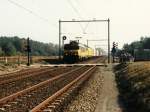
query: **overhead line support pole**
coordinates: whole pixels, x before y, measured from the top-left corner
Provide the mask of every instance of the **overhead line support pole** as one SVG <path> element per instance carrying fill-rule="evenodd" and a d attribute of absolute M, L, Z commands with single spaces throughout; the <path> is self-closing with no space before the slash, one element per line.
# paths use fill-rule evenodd
<path fill-rule="evenodd" d="M 87 41 L 87 48 L 88 46 L 88 39 Z"/>
<path fill-rule="evenodd" d="M 109 20 L 73 20 L 71 21 L 60 21 L 63 22 L 107 22 Z"/>
<path fill-rule="evenodd" d="M 28 66 L 30 66 L 30 41 L 28 36 L 27 41 L 27 62 L 28 60 L 27 65 Z"/>
<path fill-rule="evenodd" d="M 61 20 L 59 20 L 59 60 L 61 60 Z"/>
<path fill-rule="evenodd" d="M 110 63 L 110 19 L 108 17 L 108 63 Z"/>

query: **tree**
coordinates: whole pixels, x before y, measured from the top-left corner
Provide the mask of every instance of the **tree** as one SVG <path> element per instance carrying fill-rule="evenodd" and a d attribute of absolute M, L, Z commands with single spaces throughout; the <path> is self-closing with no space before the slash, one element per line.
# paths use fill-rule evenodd
<path fill-rule="evenodd" d="M 10 43 L 6 44 L 6 45 L 3 49 L 3 51 L 6 53 L 4 54 L 8 56 L 15 55 L 16 54 L 16 50 L 13 44 L 11 43 Z"/>
<path fill-rule="evenodd" d="M 135 41 L 130 44 L 124 44 L 123 49 L 125 51 L 133 55 L 134 55 L 134 50 L 136 49 L 140 50 L 145 49 L 150 49 L 150 37 L 141 37 L 140 41 Z"/>
<path fill-rule="evenodd" d="M 12 37 L 8 37 L 5 36 L 1 37 L 0 38 L 0 49 L 1 47 L 0 54 L 2 56 L 4 52 L 5 54 L 6 55 L 10 55 L 8 56 L 17 55 L 18 51 L 20 55 L 21 54 L 26 54 L 25 50 L 27 45 L 27 40 L 23 38 L 22 39 L 16 36 Z M 32 40 L 30 40 L 31 49 L 32 51 L 32 55 L 41 56 L 47 56 L 58 55 L 58 45 L 56 45 L 52 43 L 44 43 Z"/>
<path fill-rule="evenodd" d="M 150 49 L 150 38 L 146 37 L 147 38 L 144 38 L 143 42 L 142 40 L 143 44 L 143 48 L 146 49 Z"/>

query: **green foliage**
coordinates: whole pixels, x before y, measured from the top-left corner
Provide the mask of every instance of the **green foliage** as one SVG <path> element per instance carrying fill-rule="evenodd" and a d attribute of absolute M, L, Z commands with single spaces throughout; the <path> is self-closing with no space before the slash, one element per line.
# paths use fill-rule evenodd
<path fill-rule="evenodd" d="M 9 56 L 17 54 L 16 53 L 16 49 L 14 45 L 10 42 L 6 44 L 7 45 L 3 47 L 3 49 L 6 55 Z"/>
<path fill-rule="evenodd" d="M 4 53 L 1 47 L 0 48 L 0 56 L 4 55 Z"/>
<path fill-rule="evenodd" d="M 27 41 L 26 39 L 20 38 L 16 36 L 14 37 L 0 37 L 0 56 L 4 55 L 11 56 L 20 54 L 21 56 L 21 54 L 24 55 L 26 54 L 25 49 L 26 49 Z M 36 41 L 31 40 L 30 43 L 31 47 L 31 51 L 32 55 L 37 56 L 51 56 L 58 55 L 58 45 L 55 45 L 51 43 L 44 43 Z"/>
<path fill-rule="evenodd" d="M 133 55 L 134 55 L 134 50 L 137 49 L 150 49 L 150 37 L 141 37 L 141 39 L 142 40 L 133 42 L 130 44 L 124 44 L 123 49 L 125 51 Z"/>

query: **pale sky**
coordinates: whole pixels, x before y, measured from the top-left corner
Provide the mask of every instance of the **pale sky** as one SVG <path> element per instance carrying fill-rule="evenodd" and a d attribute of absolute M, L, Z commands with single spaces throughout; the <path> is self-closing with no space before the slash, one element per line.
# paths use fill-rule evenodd
<path fill-rule="evenodd" d="M 150 7 L 150 0 L 0 0 L 0 12 L 1 16 L 0 21 L 0 36 L 18 36 L 22 38 L 26 38 L 29 36 L 31 39 L 43 42 L 49 42 L 58 43 L 58 19 L 65 20 L 70 20 L 74 19 L 79 20 L 83 19 L 88 20 L 95 18 L 96 19 L 106 19 L 110 18 L 110 35 L 111 43 L 113 41 L 118 42 L 120 49 L 124 43 L 131 43 L 132 41 L 139 40 L 141 36 L 150 36 L 150 13 L 149 15 Z M 66 35 L 68 40 L 76 39 L 74 37 L 78 36 L 82 36 L 81 42 L 85 43 L 85 40 L 90 39 L 100 39 L 107 38 L 107 28 L 106 23 L 84 23 L 80 24 L 76 23 L 63 23 L 62 28 L 62 35 Z M 13 1 L 36 14 L 34 15 L 23 9 L 18 7 L 8 1 Z M 91 42 L 88 44 L 95 45 L 103 45 L 107 42 Z"/>

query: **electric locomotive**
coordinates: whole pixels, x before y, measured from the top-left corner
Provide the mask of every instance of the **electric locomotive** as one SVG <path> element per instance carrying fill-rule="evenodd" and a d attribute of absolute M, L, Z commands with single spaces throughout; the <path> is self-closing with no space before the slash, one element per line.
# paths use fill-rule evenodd
<path fill-rule="evenodd" d="M 94 56 L 94 50 L 89 47 L 88 47 L 85 45 L 81 44 L 76 41 L 70 41 L 70 43 L 69 44 L 65 44 L 64 47 L 64 53 L 63 58 L 64 62 L 71 63 L 73 63 L 87 59 Z"/>

